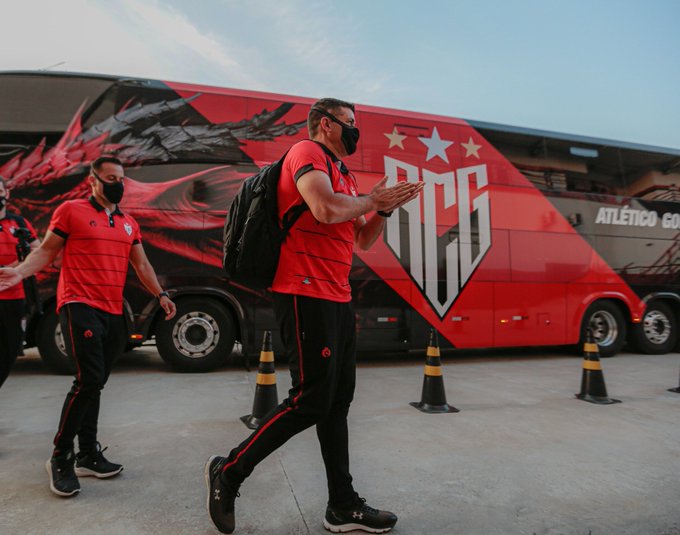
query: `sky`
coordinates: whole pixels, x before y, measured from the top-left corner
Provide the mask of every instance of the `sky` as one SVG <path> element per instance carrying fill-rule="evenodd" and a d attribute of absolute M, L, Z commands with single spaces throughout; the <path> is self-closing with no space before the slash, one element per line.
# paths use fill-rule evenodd
<path fill-rule="evenodd" d="M 183 0 L 21 0 L 7 3 L 3 10 L 4 25 L 0 37 L 0 70 L 37 70 L 104 73 L 256 90 L 315 98 L 331 96 L 363 104 L 416 111 L 480 121 L 656 146 L 680 149 L 680 0 Z"/>

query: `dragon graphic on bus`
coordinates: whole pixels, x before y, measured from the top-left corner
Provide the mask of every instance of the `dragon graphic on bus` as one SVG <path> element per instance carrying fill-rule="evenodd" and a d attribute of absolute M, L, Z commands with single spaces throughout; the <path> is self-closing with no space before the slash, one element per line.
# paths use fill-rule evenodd
<path fill-rule="evenodd" d="M 88 165 L 102 154 L 116 154 L 128 169 L 198 157 L 202 151 L 209 151 L 213 159 L 232 159 L 249 164 L 256 169 L 252 159 L 242 149 L 242 140 L 270 141 L 281 135 L 295 135 L 305 123 L 289 124 L 278 122 L 293 106 L 284 102 L 273 111 L 263 110 L 247 120 L 218 124 L 165 126 L 169 117 L 176 121 L 188 113 L 190 102 L 199 95 L 193 97 L 147 103 L 128 102 L 118 112 L 102 121 L 85 128 L 82 120 L 85 103 L 77 110 L 64 134 L 54 147 L 47 147 L 44 138 L 33 150 L 21 152 L 0 166 L 0 175 L 8 179 L 17 208 L 32 214 L 32 219 L 38 228 L 46 228 L 54 207 L 63 201 L 86 197 L 90 190 L 86 180 Z M 224 223 L 223 217 L 216 215 L 207 226 L 215 232 L 206 238 L 204 216 L 197 219 L 197 210 L 205 202 L 197 192 L 198 187 L 210 192 L 212 210 L 223 211 L 248 174 L 230 165 L 217 165 L 206 170 L 158 183 L 147 183 L 131 178 L 126 181 L 126 194 L 120 206 L 123 210 L 132 210 L 145 232 L 145 240 L 148 246 L 201 263 L 205 260 L 217 268 L 221 267 L 221 242 L 219 235 Z M 148 209 L 165 211 L 173 216 L 160 220 Z"/>

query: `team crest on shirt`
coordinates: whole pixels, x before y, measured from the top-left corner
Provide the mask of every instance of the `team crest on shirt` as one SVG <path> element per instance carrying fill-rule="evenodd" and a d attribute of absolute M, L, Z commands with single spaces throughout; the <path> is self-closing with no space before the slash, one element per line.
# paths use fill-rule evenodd
<path fill-rule="evenodd" d="M 132 228 L 130 224 L 129 223 L 125 223 L 124 225 L 124 229 L 129 236 L 131 236 L 132 232 Z"/>

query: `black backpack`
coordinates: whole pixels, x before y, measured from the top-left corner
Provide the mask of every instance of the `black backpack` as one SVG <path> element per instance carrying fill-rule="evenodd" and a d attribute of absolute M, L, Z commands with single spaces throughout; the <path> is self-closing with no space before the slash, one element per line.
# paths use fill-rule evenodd
<path fill-rule="evenodd" d="M 258 173 L 246 179 L 243 183 L 232 203 L 225 223 L 223 237 L 223 265 L 228 278 L 252 288 L 263 289 L 271 286 L 277 269 L 281 245 L 294 224 L 308 207 L 304 202 L 291 208 L 283 217 L 283 228 L 278 223 L 277 186 L 287 152 L 281 159 L 260 169 Z M 331 170 L 329 161 L 329 175 Z"/>

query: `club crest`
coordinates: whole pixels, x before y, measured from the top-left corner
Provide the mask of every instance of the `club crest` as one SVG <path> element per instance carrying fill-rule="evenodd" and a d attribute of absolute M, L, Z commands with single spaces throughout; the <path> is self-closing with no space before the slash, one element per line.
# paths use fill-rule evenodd
<path fill-rule="evenodd" d="M 454 142 L 440 138 L 438 130 L 434 128 L 431 138 L 421 138 L 424 161 L 408 161 L 405 154 L 384 155 L 384 168 L 388 187 L 396 184 L 401 178 L 411 182 L 423 181 L 425 186 L 420 197 L 406 204 L 386 222 L 384 239 L 387 246 L 406 272 L 419 293 L 423 296 L 440 319 L 444 318 L 481 262 L 491 246 L 490 206 L 487 164 L 462 160 L 460 152 L 450 151 L 456 155 L 451 161 L 446 151 Z"/>

